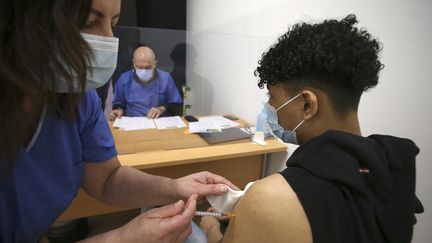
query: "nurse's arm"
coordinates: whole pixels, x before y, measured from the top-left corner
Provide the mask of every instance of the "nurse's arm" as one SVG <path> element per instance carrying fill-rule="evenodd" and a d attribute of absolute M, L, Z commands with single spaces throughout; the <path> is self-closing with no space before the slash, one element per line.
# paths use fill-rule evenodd
<path fill-rule="evenodd" d="M 222 242 L 283 242 L 308 243 L 312 243 L 312 235 L 309 223 L 303 208 L 296 194 L 284 178 L 279 174 L 275 174 L 257 182 L 247 190 L 244 196 L 238 203 L 235 208 L 235 217 L 231 220 Z"/>
<path fill-rule="evenodd" d="M 95 163 L 85 163 L 84 179 L 82 185 L 83 189 L 91 196 L 105 203 L 115 205 L 127 207 L 138 207 L 167 204 L 174 202 L 180 198 L 175 189 L 176 187 L 175 181 L 169 178 L 151 175 L 130 167 L 121 165 L 117 157 L 115 157 L 107 161 Z"/>

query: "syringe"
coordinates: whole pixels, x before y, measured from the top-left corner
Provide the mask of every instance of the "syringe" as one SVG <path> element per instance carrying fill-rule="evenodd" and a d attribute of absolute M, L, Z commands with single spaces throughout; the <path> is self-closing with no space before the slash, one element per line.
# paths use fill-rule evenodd
<path fill-rule="evenodd" d="M 216 212 L 200 211 L 196 211 L 195 214 L 195 216 L 207 216 L 224 217 L 233 217 L 236 215 L 232 212 Z"/>

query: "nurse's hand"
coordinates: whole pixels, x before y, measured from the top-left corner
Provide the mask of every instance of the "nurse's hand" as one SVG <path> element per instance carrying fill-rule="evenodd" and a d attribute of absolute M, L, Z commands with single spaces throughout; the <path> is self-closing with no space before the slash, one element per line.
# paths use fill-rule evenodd
<path fill-rule="evenodd" d="M 225 187 L 227 186 L 235 190 L 241 190 L 229 181 L 223 177 L 206 171 L 203 172 L 195 173 L 175 180 L 176 190 L 180 198 L 188 198 L 191 194 L 195 193 L 199 195 L 199 200 L 202 200 L 204 196 L 215 195 L 220 195 L 224 194 L 229 190 Z"/>
<path fill-rule="evenodd" d="M 218 220 L 214 217 L 210 216 L 205 216 L 201 218 L 200 224 L 200 228 L 207 234 L 208 242 L 211 243 L 215 242 L 219 242 L 222 240 L 223 236 L 222 232 L 220 230 L 220 224 Z"/>
<path fill-rule="evenodd" d="M 159 106 L 161 107 L 153 107 L 148 111 L 147 116 L 148 119 L 155 119 L 162 115 L 165 111 L 167 109 L 163 106 Z"/>
<path fill-rule="evenodd" d="M 121 235 L 121 242 L 184 242 L 191 233 L 191 224 L 196 208 L 197 195 L 193 194 L 188 200 L 186 204 L 182 201 L 177 202 L 177 203 L 150 210 L 134 219 L 120 229 Z"/>
<path fill-rule="evenodd" d="M 112 110 L 110 114 L 110 120 L 112 121 L 116 119 L 116 118 L 120 118 L 122 117 L 124 112 L 123 113 L 123 109 L 119 108 L 118 109 Z"/>

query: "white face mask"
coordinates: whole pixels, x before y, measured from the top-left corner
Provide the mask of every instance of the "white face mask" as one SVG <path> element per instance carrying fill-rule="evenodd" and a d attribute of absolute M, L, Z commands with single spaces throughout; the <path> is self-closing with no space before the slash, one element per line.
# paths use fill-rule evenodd
<path fill-rule="evenodd" d="M 290 130 L 286 130 L 279 124 L 277 112 L 278 111 L 301 95 L 301 93 L 299 93 L 299 94 L 295 96 L 276 109 L 268 103 L 266 103 L 265 108 L 267 112 L 267 121 L 273 133 L 282 140 L 286 143 L 288 143 L 299 144 L 297 138 L 296 134 L 296 130 L 305 122 L 305 120 L 301 121 L 292 131 Z"/>
<path fill-rule="evenodd" d="M 102 86 L 108 82 L 115 70 L 117 63 L 118 44 L 119 42 L 118 38 L 112 37 L 107 37 L 89 34 L 81 33 L 82 37 L 86 40 L 89 46 L 92 53 L 92 56 L 88 65 L 87 75 L 85 87 L 85 91 L 87 91 L 98 88 Z M 70 92 L 68 83 L 65 80 L 61 80 L 57 88 L 56 92 L 61 93 L 66 93 Z M 77 82 L 74 82 L 73 92 L 80 92 Z"/>
<path fill-rule="evenodd" d="M 150 80 L 153 76 L 153 69 L 141 69 L 135 68 L 135 72 L 138 78 L 142 81 L 146 82 L 150 81 Z"/>

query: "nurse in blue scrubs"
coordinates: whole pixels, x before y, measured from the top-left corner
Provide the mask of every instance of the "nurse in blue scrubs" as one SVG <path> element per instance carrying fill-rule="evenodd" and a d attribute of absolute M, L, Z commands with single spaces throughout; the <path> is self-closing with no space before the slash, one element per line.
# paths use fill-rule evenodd
<path fill-rule="evenodd" d="M 17 0 L 2 2 L 0 9 L 2 20 L 0 27 L 0 107 L 2 114 L 0 121 L 0 242 L 37 242 L 39 238 L 71 203 L 81 186 L 90 195 L 103 202 L 114 205 L 130 207 L 139 207 L 155 205 L 168 205 L 144 213 L 122 227 L 86 240 L 90 242 L 138 242 L 143 240 L 151 242 L 183 242 L 191 232 L 191 221 L 194 215 L 196 201 L 207 195 L 226 193 L 225 188 L 221 184 L 236 188 L 223 177 L 206 172 L 196 173 L 176 180 L 147 174 L 119 163 L 113 139 L 102 111 L 100 101 L 94 89 L 107 82 L 115 69 L 118 44 L 118 39 L 114 38 L 111 28 L 119 18 L 120 0 L 60 0 L 48 1 Z"/>

